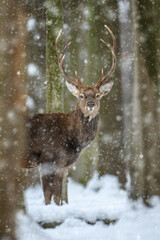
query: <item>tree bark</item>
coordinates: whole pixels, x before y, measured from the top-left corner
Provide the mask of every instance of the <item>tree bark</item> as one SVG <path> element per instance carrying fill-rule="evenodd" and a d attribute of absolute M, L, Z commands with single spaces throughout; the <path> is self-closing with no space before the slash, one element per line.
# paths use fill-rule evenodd
<path fill-rule="evenodd" d="M 133 49 L 132 28 L 131 8 L 130 3 L 129 1 L 125 0 L 122 0 L 118 1 L 118 14 L 119 18 L 120 36 L 120 62 L 121 87 L 122 95 L 121 93 L 122 99 L 122 110 L 123 114 L 122 118 L 123 128 L 123 144 L 122 157 L 124 158 L 124 162 L 126 166 L 126 177 L 129 182 L 129 177 L 130 177 L 128 173 L 130 158 L 131 158 L 131 121 L 132 115 L 131 117 L 132 109 L 132 99 L 133 77 L 134 77 L 133 70 L 133 60 L 134 56 Z"/>
<path fill-rule="evenodd" d="M 0 67 L 0 140 L 0 239 L 16 239 L 16 215 L 19 209 L 22 209 L 23 202 L 22 185 L 21 187 L 22 181 L 21 166 L 25 153 L 25 109 L 26 111 L 25 102 L 25 90 L 24 86 L 25 64 L 25 60 L 26 28 L 25 30 L 26 22 L 26 14 L 24 1 L 19 1 L 4 1 L 0 3 L 0 18 L 1 22 L 0 33 L 0 42 L 1 40 L 0 49 L 1 60 Z"/>
<path fill-rule="evenodd" d="M 92 9 L 96 10 L 95 16 L 93 19 L 94 23 L 97 24 L 97 45 L 100 38 L 104 39 L 108 43 L 112 44 L 112 40 L 109 34 L 105 31 L 104 25 L 106 24 L 110 27 L 114 34 L 116 39 L 116 52 L 117 64 L 115 74 L 109 79 L 114 81 L 114 85 L 110 94 L 106 97 L 102 98 L 101 105 L 101 122 L 99 140 L 100 153 L 99 158 L 99 171 L 101 175 L 106 174 L 112 174 L 118 176 L 120 183 L 124 186 L 126 179 L 126 175 L 125 171 L 126 169 L 123 156 L 123 130 L 122 107 L 121 85 L 120 78 L 120 70 L 119 66 L 120 60 L 119 56 L 120 52 L 119 32 L 118 11 L 118 5 L 117 1 L 109 1 L 101 2 L 97 2 L 97 7 Z M 111 55 L 109 51 L 103 45 L 99 45 L 97 56 L 97 60 L 96 64 L 98 67 L 97 80 L 100 74 L 100 70 L 103 68 L 105 73 L 107 73 L 111 66 Z"/>
<path fill-rule="evenodd" d="M 156 68 L 155 48 L 156 44 L 155 43 L 156 39 L 154 30 L 149 27 L 154 21 L 154 15 L 149 14 L 152 9 L 152 2 L 146 5 L 144 1 L 140 0 L 136 2 L 131 1 L 132 10 L 133 30 L 134 52 L 134 79 L 132 97 L 132 123 L 131 146 L 130 172 L 131 178 L 131 190 L 130 194 L 131 198 L 136 199 L 141 197 L 147 205 L 149 198 L 153 195 L 160 195 L 160 181 L 159 174 L 160 168 L 158 163 L 159 159 L 158 135 L 156 127 L 156 115 L 154 109 L 156 109 L 156 93 L 154 85 L 155 80 L 157 77 L 158 72 Z M 137 17 L 141 15 L 141 19 Z"/>
<path fill-rule="evenodd" d="M 46 33 L 47 31 L 46 40 L 46 77 L 47 81 L 46 100 L 46 110 L 48 113 L 55 112 L 61 112 L 64 110 L 63 107 L 63 86 L 60 71 L 58 65 L 58 60 L 55 45 L 55 41 L 59 31 L 62 27 L 62 19 L 61 6 L 60 1 L 57 1 L 47 0 L 47 14 Z M 54 8 L 57 8 L 57 12 L 54 12 Z"/>
<path fill-rule="evenodd" d="M 46 79 L 47 83 L 46 98 L 46 109 L 47 113 L 60 112 L 64 112 L 64 96 L 63 85 L 62 76 L 59 69 L 58 64 L 58 59 L 56 51 L 55 42 L 57 36 L 59 31 L 62 27 L 62 12 L 61 3 L 59 0 L 55 1 L 51 0 L 47 0 L 47 9 L 46 30 L 47 33 L 46 38 Z M 65 202 L 68 203 L 68 189 L 67 191 L 68 185 L 68 173 L 66 170 L 63 180 L 61 203 Z M 59 46 L 61 50 L 64 47 L 60 46 Z"/>
<path fill-rule="evenodd" d="M 27 15 L 28 15 L 26 27 L 27 33 L 27 44 L 26 49 L 27 53 L 26 60 L 26 89 L 28 97 L 27 100 L 28 110 L 28 114 L 31 115 L 38 113 L 44 113 L 46 110 L 46 101 L 45 97 L 46 87 L 45 80 L 46 82 L 46 5 L 44 0 L 39 0 L 37 1 L 33 0 L 29 0 L 27 6 Z"/>

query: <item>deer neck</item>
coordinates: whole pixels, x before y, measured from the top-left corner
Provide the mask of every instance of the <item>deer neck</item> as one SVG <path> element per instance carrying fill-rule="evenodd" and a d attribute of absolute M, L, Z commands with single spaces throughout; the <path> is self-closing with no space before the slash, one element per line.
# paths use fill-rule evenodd
<path fill-rule="evenodd" d="M 88 137 L 93 140 L 96 135 L 97 131 L 98 131 L 99 119 L 99 114 L 98 114 L 93 118 L 90 121 L 89 116 L 85 117 L 85 116 L 78 105 L 77 103 L 75 110 L 72 113 L 70 117 L 73 119 L 69 122 L 73 125 L 71 126 L 74 126 L 75 132 L 77 135 L 81 135 L 82 138 L 88 138 Z"/>
<path fill-rule="evenodd" d="M 75 110 L 76 108 L 77 119 L 79 122 L 85 125 L 92 125 L 92 124 L 97 122 L 98 125 L 99 115 L 100 114 L 94 115 L 94 114 L 89 116 L 85 116 L 83 112 L 81 110 L 78 104 L 77 103 Z"/>
<path fill-rule="evenodd" d="M 76 117 L 74 121 L 74 124 L 76 131 L 77 129 L 75 138 L 78 138 L 79 145 L 80 149 L 82 149 L 89 145 L 94 139 L 97 133 L 98 129 L 99 118 L 99 114 L 98 114 L 91 120 L 89 120 L 89 116 L 87 117 L 85 117 L 83 113 L 77 104 L 75 111 Z"/>

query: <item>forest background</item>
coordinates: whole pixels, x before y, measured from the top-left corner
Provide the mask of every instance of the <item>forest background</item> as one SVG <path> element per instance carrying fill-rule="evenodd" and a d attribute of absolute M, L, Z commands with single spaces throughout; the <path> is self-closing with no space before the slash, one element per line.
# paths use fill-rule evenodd
<path fill-rule="evenodd" d="M 25 151 L 25 121 L 28 115 L 32 115 L 39 112 L 43 113 L 59 111 L 67 112 L 74 108 L 76 99 L 69 94 L 65 86 L 64 80 L 59 70 L 55 46 L 55 39 L 59 30 L 63 27 L 63 36 L 62 47 L 67 41 L 72 41 L 66 57 L 66 67 L 72 76 L 77 69 L 78 74 L 86 85 L 95 84 L 99 77 L 102 67 L 106 73 L 111 67 L 111 55 L 100 42 L 100 37 L 106 41 L 111 42 L 110 36 L 106 33 L 104 26 L 106 24 L 110 27 L 115 35 L 117 44 L 116 48 L 117 68 L 113 76 L 114 86 L 109 96 L 102 99 L 101 108 L 101 123 L 99 133 L 93 144 L 82 154 L 80 159 L 69 173 L 76 181 L 86 184 L 96 170 L 100 175 L 109 174 L 118 176 L 121 187 L 127 188 L 129 197 L 135 200 L 141 197 L 148 206 L 150 197 L 154 195 L 160 196 L 160 166 L 159 162 L 160 148 L 160 59 L 160 16 L 160 3 L 155 0 L 129 0 L 101 0 L 97 1 L 85 0 L 68 1 L 64 0 L 49 0 L 29 1 L 19 0 L 5 0 L 0 3 L 0 98 L 0 201 L 1 228 L 0 239 L 6 231 L 6 226 L 11 230 L 7 233 L 14 238 L 15 216 L 17 209 L 23 208 L 23 189 L 29 181 L 21 167 Z M 36 172 L 32 172 L 30 176 L 31 182 L 35 181 Z"/>

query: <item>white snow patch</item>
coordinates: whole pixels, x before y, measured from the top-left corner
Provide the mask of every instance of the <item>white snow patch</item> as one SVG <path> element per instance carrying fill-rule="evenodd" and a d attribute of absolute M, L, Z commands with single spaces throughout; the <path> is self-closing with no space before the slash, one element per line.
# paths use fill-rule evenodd
<path fill-rule="evenodd" d="M 154 197 L 150 200 L 154 208 L 148 208 L 143 205 L 141 201 L 135 203 L 128 201 L 127 192 L 119 188 L 118 179 L 113 176 L 107 175 L 100 178 L 96 172 L 92 178 L 87 184 L 86 188 L 70 179 L 69 180 L 69 205 L 57 206 L 53 203 L 50 205 L 45 206 L 41 186 L 31 187 L 25 191 L 25 200 L 27 215 L 19 214 L 18 217 L 19 226 L 17 232 L 18 240 L 63 240 L 61 239 L 70 240 L 72 239 L 77 240 L 87 239 L 88 240 L 129 240 L 160 240 L 160 234 L 159 228 L 160 224 L 160 200 L 158 197 Z M 35 222 L 55 222 L 62 222 L 62 224 L 54 228 L 43 229 Z M 107 225 L 103 223 L 102 219 L 111 219 L 109 220 L 117 219 L 118 221 L 114 224 Z M 88 222 L 93 223 L 93 225 L 86 223 Z"/>

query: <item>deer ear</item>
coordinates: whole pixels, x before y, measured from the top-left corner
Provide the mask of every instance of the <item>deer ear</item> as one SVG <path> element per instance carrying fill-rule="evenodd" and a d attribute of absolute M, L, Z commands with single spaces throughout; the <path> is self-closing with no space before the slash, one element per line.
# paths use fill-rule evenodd
<path fill-rule="evenodd" d="M 112 80 L 111 82 L 104 84 L 100 86 L 99 90 L 102 94 L 102 96 L 106 95 L 107 94 L 111 91 L 113 84 L 114 84 Z"/>
<path fill-rule="evenodd" d="M 77 87 L 75 87 L 77 86 L 73 84 L 66 81 L 66 85 L 68 89 L 72 94 L 78 98 L 78 91 L 79 91 Z"/>

